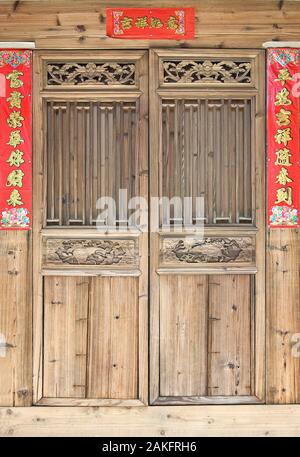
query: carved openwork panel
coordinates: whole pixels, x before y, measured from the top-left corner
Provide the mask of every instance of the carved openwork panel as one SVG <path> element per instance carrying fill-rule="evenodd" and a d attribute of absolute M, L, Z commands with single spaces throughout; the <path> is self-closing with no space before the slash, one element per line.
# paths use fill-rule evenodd
<path fill-rule="evenodd" d="M 160 251 L 161 263 L 166 266 L 173 265 L 207 264 L 213 263 L 217 264 L 224 263 L 250 263 L 254 262 L 255 256 L 255 242 L 254 238 L 250 236 L 230 237 L 213 236 L 200 239 L 188 237 L 187 238 L 175 237 L 166 237 L 162 238 Z"/>
<path fill-rule="evenodd" d="M 48 62 L 46 64 L 47 86 L 89 86 L 93 85 L 112 86 L 135 86 L 136 82 L 136 67 L 135 63 L 101 62 Z"/>
<path fill-rule="evenodd" d="M 131 267 L 136 267 L 138 264 L 138 241 L 134 239 L 90 239 L 69 239 L 47 238 L 44 244 L 44 266 L 83 266 L 116 267 L 120 266 Z"/>
<path fill-rule="evenodd" d="M 195 59 L 191 60 L 165 60 L 162 62 L 163 76 L 163 84 L 203 84 L 208 83 L 227 84 L 225 83 L 234 84 L 239 83 L 249 85 L 252 81 L 252 66 L 251 61 L 218 60 L 206 59 Z"/>

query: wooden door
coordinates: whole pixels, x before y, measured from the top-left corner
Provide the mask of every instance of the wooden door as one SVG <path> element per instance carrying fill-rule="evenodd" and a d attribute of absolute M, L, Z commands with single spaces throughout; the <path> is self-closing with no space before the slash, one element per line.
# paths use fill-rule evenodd
<path fill-rule="evenodd" d="M 123 405 L 213 403 L 259 403 L 264 401 L 265 302 L 264 167 L 264 69 L 263 52 L 256 51 L 156 50 L 150 53 L 149 113 L 148 108 L 148 53 L 143 51 L 54 52 L 36 53 L 35 68 L 34 123 L 35 140 L 34 163 L 34 269 L 33 273 L 34 309 L 34 404 L 55 405 Z M 148 198 L 148 121 L 150 128 L 150 197 L 203 197 L 204 213 L 199 217 L 196 204 L 192 203 L 190 225 L 183 227 L 179 224 L 187 213 L 185 201 L 180 214 L 159 210 L 158 231 L 152 230 L 155 214 L 150 213 L 151 234 L 132 228 L 128 215 L 118 208 L 120 189 L 127 189 L 127 201 L 136 196 Z M 95 228 L 99 213 L 98 198 L 113 197 L 116 204 L 117 231 L 110 225 L 113 219 L 108 211 L 102 232 Z M 204 224 L 204 237 L 195 236 L 194 227 L 202 216 Z M 150 377 L 148 383 L 148 352 L 150 357 Z M 150 308 L 150 336 L 148 340 L 148 318 Z"/>
<path fill-rule="evenodd" d="M 152 50 L 150 58 L 150 163 L 151 196 L 170 197 L 190 197 L 203 196 L 205 213 L 199 216 L 196 206 L 192 205 L 190 227 L 179 227 L 186 213 L 184 204 L 180 214 L 160 210 L 159 233 L 151 233 L 150 258 L 151 305 L 150 310 L 150 404 L 239 403 L 259 403 L 264 401 L 265 391 L 264 353 L 265 349 L 265 294 L 264 149 L 264 56 L 262 51 Z M 202 216 L 204 225 L 204 234 L 200 241 L 195 235 L 194 226 Z M 165 231 L 171 225 L 172 231 Z"/>
<path fill-rule="evenodd" d="M 34 400 L 36 404 L 53 405 L 136 405 L 148 402 L 148 334 L 147 330 L 148 306 L 148 235 L 130 227 L 128 216 L 118 209 L 119 189 L 127 189 L 127 200 L 138 195 L 148 198 L 148 53 L 143 51 L 79 52 L 35 53 L 35 72 L 34 129 L 35 135 L 34 188 L 34 372 Z M 96 230 L 96 222 L 99 211 L 97 200 L 104 196 L 113 197 L 116 203 L 118 231 L 114 231 L 108 215 L 104 232 Z"/>

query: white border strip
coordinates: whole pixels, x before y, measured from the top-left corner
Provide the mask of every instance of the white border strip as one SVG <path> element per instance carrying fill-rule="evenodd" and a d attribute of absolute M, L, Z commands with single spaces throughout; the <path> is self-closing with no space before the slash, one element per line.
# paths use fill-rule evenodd
<path fill-rule="evenodd" d="M 266 42 L 261 45 L 265 48 L 275 48 L 280 47 L 287 48 L 291 47 L 292 48 L 300 48 L 300 41 L 269 41 L 271 42 Z"/>
<path fill-rule="evenodd" d="M 35 42 L 0 42 L 0 49 L 35 49 Z"/>

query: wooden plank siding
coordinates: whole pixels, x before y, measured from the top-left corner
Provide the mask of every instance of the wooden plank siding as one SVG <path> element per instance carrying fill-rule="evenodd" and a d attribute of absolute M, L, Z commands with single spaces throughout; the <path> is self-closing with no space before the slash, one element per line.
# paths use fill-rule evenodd
<path fill-rule="evenodd" d="M 31 236 L 30 232 L 19 231 L 7 232 L 0 233 L 0 318 L 0 405 L 17 406 L 29 406 L 32 401 L 32 303 L 32 265 Z"/>
<path fill-rule="evenodd" d="M 120 40 L 107 38 L 105 32 L 105 24 L 106 18 L 105 7 L 110 5 L 105 0 L 93 1 L 70 0 L 38 1 L 17 1 L 11 0 L 1 2 L 0 11 L 0 39 L 7 41 L 9 36 L 14 40 L 35 40 L 38 48 L 55 49 L 55 48 L 98 49 L 102 47 L 122 48 L 175 47 L 217 47 L 246 48 L 261 47 L 263 42 L 273 40 L 299 40 L 300 11 L 298 0 L 254 0 L 247 2 L 240 0 L 234 0 L 230 2 L 223 0 L 192 0 L 184 2 L 180 0 L 173 0 L 172 7 L 187 5 L 196 8 L 196 39 L 182 42 L 149 40 Z M 136 7 L 136 0 L 118 0 L 113 3 L 113 7 Z M 171 2 L 154 0 L 146 3 L 150 7 L 169 7 Z"/>
<path fill-rule="evenodd" d="M 135 408 L 109 407 L 94 408 L 70 407 L 6 408 L 0 408 L 0 436 L 7 437 L 83 437 L 140 437 L 158 437 L 164 439 L 172 437 L 201 437 L 300 437 L 300 405 L 257 405 L 211 406 L 203 405 L 201 406 L 162 406 Z"/>
<path fill-rule="evenodd" d="M 273 404 L 287 404 L 300 403 L 300 364 L 299 349 L 293 352 L 293 347 L 300 338 L 300 234 L 298 229 L 274 229 L 269 231 L 269 237 L 267 249 L 268 253 L 267 260 L 268 266 L 267 301 L 267 320 L 268 324 L 267 347 L 268 370 L 267 375 L 267 402 Z"/>

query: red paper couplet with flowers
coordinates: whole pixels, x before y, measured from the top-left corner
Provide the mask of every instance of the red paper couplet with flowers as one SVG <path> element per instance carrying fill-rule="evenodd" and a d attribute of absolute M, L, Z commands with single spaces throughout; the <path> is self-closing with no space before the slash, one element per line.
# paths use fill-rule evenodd
<path fill-rule="evenodd" d="M 173 39 L 178 40 L 194 38 L 194 8 L 106 8 L 106 27 L 107 35 L 114 38 L 125 39 Z"/>
<path fill-rule="evenodd" d="M 300 206 L 299 191 L 300 187 L 299 142 L 299 83 L 297 86 L 295 76 L 300 73 L 299 56 L 299 49 L 287 48 L 268 48 L 267 87 L 268 98 L 267 117 L 268 141 L 268 227 L 299 227 L 299 216 Z"/>
<path fill-rule="evenodd" d="M 31 168 L 32 158 L 32 110 L 31 106 L 32 74 L 32 50 L 0 50 L 0 122 L 1 126 L 0 137 L 0 229 L 4 230 L 11 229 L 29 230 L 31 226 L 32 188 L 32 173 Z"/>

